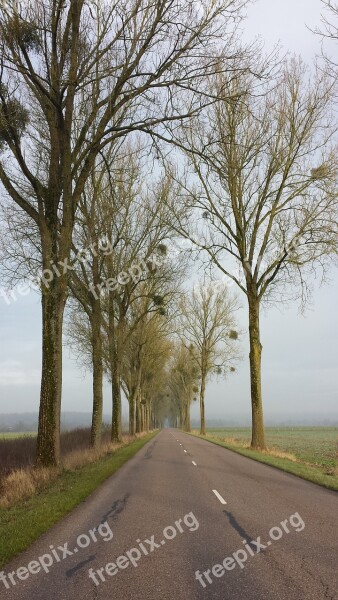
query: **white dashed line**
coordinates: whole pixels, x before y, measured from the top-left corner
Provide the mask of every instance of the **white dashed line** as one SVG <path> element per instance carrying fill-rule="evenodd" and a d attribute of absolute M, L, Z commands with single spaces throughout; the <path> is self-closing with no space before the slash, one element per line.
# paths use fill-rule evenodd
<path fill-rule="evenodd" d="M 187 450 L 184 450 L 185 453 L 187 453 Z"/>
<path fill-rule="evenodd" d="M 218 492 L 217 490 L 212 490 L 215 495 L 223 505 L 227 504 L 227 503 L 223 498 Z"/>
<path fill-rule="evenodd" d="M 195 461 L 192 461 L 192 463 L 194 466 L 198 466 L 197 465 Z"/>

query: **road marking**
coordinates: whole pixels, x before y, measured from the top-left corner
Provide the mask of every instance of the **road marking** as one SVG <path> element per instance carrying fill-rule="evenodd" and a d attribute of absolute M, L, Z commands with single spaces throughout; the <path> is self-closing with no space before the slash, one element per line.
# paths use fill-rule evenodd
<path fill-rule="evenodd" d="M 185 453 L 187 453 L 187 450 L 184 450 Z"/>
<path fill-rule="evenodd" d="M 181 446 L 182 446 L 181 442 L 180 445 Z"/>
<path fill-rule="evenodd" d="M 195 461 L 192 461 L 192 463 L 194 466 L 198 466 L 197 465 Z"/>
<path fill-rule="evenodd" d="M 227 504 L 227 503 L 223 498 L 218 492 L 217 490 L 212 490 L 215 495 L 219 500 L 221 503 L 222 504 Z"/>

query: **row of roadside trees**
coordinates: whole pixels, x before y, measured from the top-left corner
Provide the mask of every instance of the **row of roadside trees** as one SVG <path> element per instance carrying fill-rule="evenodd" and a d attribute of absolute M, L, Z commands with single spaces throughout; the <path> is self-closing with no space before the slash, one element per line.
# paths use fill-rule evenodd
<path fill-rule="evenodd" d="M 42 371 L 36 464 L 55 465 L 60 459 L 63 323 L 67 304 L 69 340 L 93 371 L 92 446 L 99 446 L 101 437 L 104 375 L 110 379 L 112 394 L 112 440 L 121 439 L 121 392 L 129 399 L 130 433 L 160 424 L 167 413 L 188 429 L 191 399 L 200 395 L 201 433 L 205 432 L 204 403 L 206 381 L 210 374 L 231 372 L 238 357 L 237 328 L 234 319 L 236 301 L 225 289 L 204 284 L 185 297 L 180 285 L 185 275 L 185 261 L 167 251 L 179 236 L 190 240 L 198 253 L 205 257 L 214 274 L 219 269 L 247 298 L 249 331 L 253 447 L 265 447 L 261 377 L 260 309 L 263 302 L 300 295 L 305 299 L 310 275 L 320 267 L 323 274 L 336 250 L 337 183 L 335 99 L 337 77 L 320 66 L 313 75 L 298 59 L 279 62 L 275 56 L 258 60 L 258 47 L 243 48 L 235 35 L 246 1 L 123 1 L 116 4 L 78 0 L 29 0 L 24 3 L 7 3 L 0 8 L 0 177 L 4 194 L 4 213 L 14 245 L 5 248 L 7 270 L 13 279 L 39 273 L 42 304 Z"/>

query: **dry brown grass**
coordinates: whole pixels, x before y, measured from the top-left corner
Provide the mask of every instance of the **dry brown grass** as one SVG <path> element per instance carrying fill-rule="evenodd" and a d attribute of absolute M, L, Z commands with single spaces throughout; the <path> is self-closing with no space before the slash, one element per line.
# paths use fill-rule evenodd
<path fill-rule="evenodd" d="M 249 447 L 247 443 L 240 439 L 231 437 L 221 438 L 217 438 L 217 436 L 213 436 L 213 439 L 218 440 L 216 439 L 221 439 L 221 441 L 227 444 L 242 448 L 244 448 L 248 449 Z"/>
<path fill-rule="evenodd" d="M 36 469 L 28 468 L 26 469 L 20 469 L 12 472 L 2 480 L 1 494 L 0 499 L 0 507 L 5 508 L 19 501 L 27 499 L 32 496 L 45 486 L 59 474 L 60 470 L 56 468 L 42 468 Z"/>
<path fill-rule="evenodd" d="M 106 443 L 99 448 L 101 449 L 94 449 L 76 450 L 70 453 L 64 458 L 63 463 L 63 468 L 66 470 L 75 470 L 92 463 L 112 453 L 122 446 L 129 442 L 123 437 L 123 441 L 119 444 Z"/>
<path fill-rule="evenodd" d="M 334 477 L 338 477 L 338 466 L 335 466 L 331 467 L 327 467 L 325 474 Z"/>
<path fill-rule="evenodd" d="M 286 459 L 292 462 L 299 462 L 296 457 L 296 456 L 291 453 L 281 451 L 281 450 L 271 447 L 265 450 L 261 451 L 263 455 L 264 454 L 278 458 Z"/>
<path fill-rule="evenodd" d="M 56 479 L 63 470 L 74 471 L 97 461 L 129 443 L 137 438 L 143 437 L 148 434 L 144 432 L 134 436 L 124 435 L 120 444 L 115 444 L 108 442 L 104 443 L 99 450 L 87 448 L 81 448 L 71 451 L 65 455 L 59 468 L 42 468 L 36 469 L 31 466 L 14 470 L 1 479 L 0 500 L 0 508 L 6 508 L 18 502 L 28 499 L 46 487 L 51 481 Z"/>
<path fill-rule="evenodd" d="M 233 446 L 237 448 L 243 448 L 241 449 L 251 450 L 251 446 L 246 442 L 237 438 L 233 437 L 226 437 L 222 438 L 211 434 L 207 434 L 207 438 L 212 439 L 216 441 L 220 441 L 230 446 Z M 287 459 L 293 462 L 298 462 L 296 456 L 291 453 L 284 452 L 274 447 L 270 447 L 265 450 L 259 451 L 263 454 L 277 458 Z M 193 430 L 192 433 L 196 434 L 200 433 L 196 430 Z"/>

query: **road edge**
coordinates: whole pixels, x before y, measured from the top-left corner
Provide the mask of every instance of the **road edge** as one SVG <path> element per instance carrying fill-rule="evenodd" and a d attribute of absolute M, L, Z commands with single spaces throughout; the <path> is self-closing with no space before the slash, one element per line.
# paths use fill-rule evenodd
<path fill-rule="evenodd" d="M 108 479 L 139 452 L 145 445 L 158 435 L 158 429 L 125 445 L 118 449 L 114 453 L 74 471 L 63 471 L 57 479 L 52 481 L 48 487 L 29 499 L 7 508 L 0 508 L 0 537 L 2 541 L 0 551 L 0 568 L 7 564 L 18 555 L 26 550 L 44 533 L 66 516 L 93 493 Z"/>
<path fill-rule="evenodd" d="M 257 450 L 238 448 L 225 442 L 215 440 L 215 439 L 190 432 L 181 432 L 198 439 L 209 442 L 222 447 L 230 451 L 260 463 L 274 468 L 326 489 L 334 492 L 338 492 L 338 478 L 335 478 L 335 481 L 331 482 L 329 475 L 321 474 L 313 467 L 300 463 L 295 463 L 286 459 L 274 457 L 261 453 Z M 325 481 L 319 481 L 319 479 L 325 477 Z M 304 472 L 299 472 L 300 467 Z"/>

